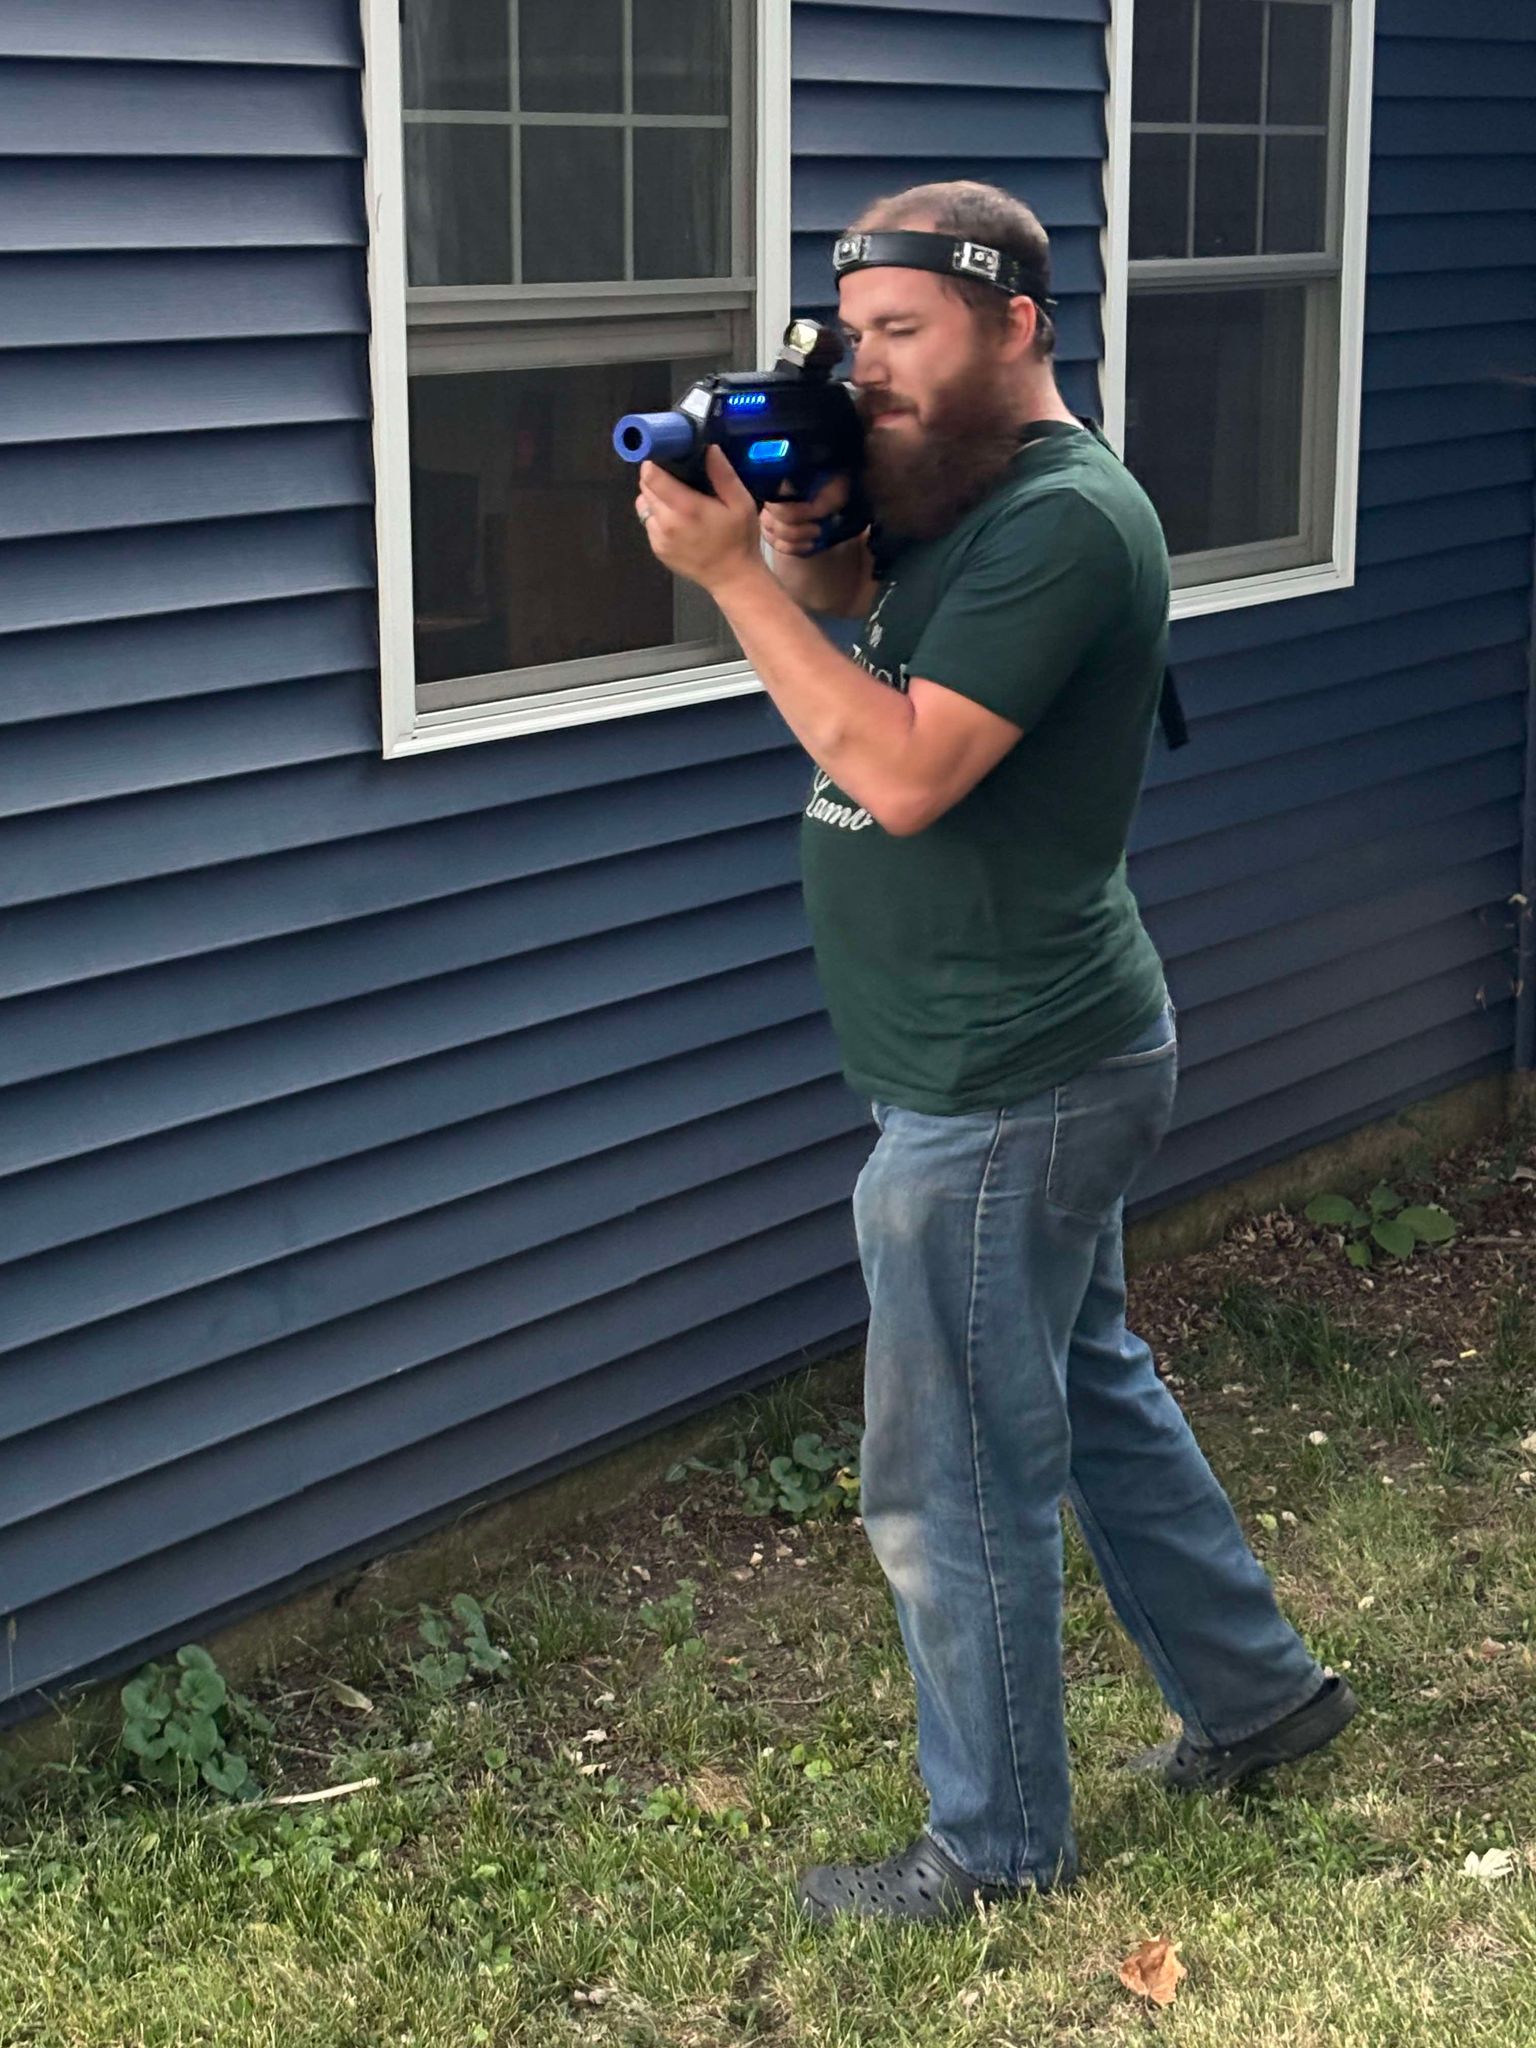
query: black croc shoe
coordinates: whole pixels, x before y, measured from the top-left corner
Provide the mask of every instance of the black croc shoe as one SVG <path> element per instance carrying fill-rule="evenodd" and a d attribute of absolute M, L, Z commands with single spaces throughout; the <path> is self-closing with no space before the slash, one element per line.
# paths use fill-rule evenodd
<path fill-rule="evenodd" d="M 956 1864 L 925 1834 L 878 1865 L 815 1866 L 802 1873 L 796 1892 L 800 1906 L 812 1919 L 825 1922 L 847 1914 L 910 1921 L 940 1921 L 976 1913 L 978 1903 L 994 1903 L 1019 1896 L 1035 1887 L 994 1884 L 980 1881 Z"/>
<path fill-rule="evenodd" d="M 1331 1674 L 1316 1694 L 1301 1707 L 1277 1723 L 1227 1747 L 1199 1745 L 1184 1733 L 1135 1757 L 1127 1767 L 1133 1773 L 1158 1777 L 1167 1789 L 1184 1792 L 1225 1790 L 1247 1782 L 1268 1770 L 1299 1759 L 1326 1746 L 1348 1725 L 1358 1710 L 1358 1701 L 1343 1677 Z"/>

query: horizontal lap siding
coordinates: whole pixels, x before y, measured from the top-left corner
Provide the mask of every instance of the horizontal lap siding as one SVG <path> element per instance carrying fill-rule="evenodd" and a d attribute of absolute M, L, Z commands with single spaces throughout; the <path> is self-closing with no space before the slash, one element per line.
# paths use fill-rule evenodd
<path fill-rule="evenodd" d="M 352 0 L 282 0 L 209 10 L 190 0 L 13 0 L 0 24 L 0 1280 L 0 1622 L 9 1633 L 0 1719 L 35 1708 L 38 1687 L 118 1668 L 854 1335 L 862 1310 L 846 1197 L 868 1143 L 867 1113 L 842 1085 L 807 951 L 794 854 L 804 763 L 764 701 L 747 699 L 384 765 L 379 759 L 357 4 Z"/>
<path fill-rule="evenodd" d="M 1101 326 L 1106 0 L 993 0 L 986 6 L 942 0 L 877 5 L 875 0 L 799 0 L 795 10 L 794 191 L 793 285 L 797 311 L 823 310 L 834 302 L 829 243 L 873 198 L 913 183 L 976 176 L 1001 185 L 1033 206 L 1052 235 L 1059 356 L 1065 395 L 1083 410 L 1095 409 Z"/>
<path fill-rule="evenodd" d="M 1227 1179 L 1509 1062 L 1513 1037 L 1512 907 L 1518 875 L 1531 594 L 1532 524 L 1536 371 L 1536 13 L 1522 0 L 1450 10 L 1430 0 L 1378 0 L 1357 585 L 1349 592 L 1194 620 L 1176 630 L 1175 649 L 1193 736 L 1187 753 L 1156 756 L 1134 843 L 1136 881 L 1181 1009 L 1186 1062 L 1178 1125 L 1140 1193 L 1163 1202 Z"/>

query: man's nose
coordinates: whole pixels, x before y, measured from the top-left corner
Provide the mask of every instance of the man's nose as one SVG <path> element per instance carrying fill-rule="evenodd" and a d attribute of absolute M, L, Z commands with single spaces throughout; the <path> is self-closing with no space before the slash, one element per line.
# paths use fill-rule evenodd
<path fill-rule="evenodd" d="M 874 388 L 886 382 L 886 372 L 870 337 L 863 337 L 854 348 L 852 375 L 854 383 L 864 388 Z"/>

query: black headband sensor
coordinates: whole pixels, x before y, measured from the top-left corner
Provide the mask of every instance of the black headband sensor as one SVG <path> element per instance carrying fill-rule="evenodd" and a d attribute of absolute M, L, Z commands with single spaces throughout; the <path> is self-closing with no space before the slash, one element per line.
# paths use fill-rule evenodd
<path fill-rule="evenodd" d="M 921 269 L 943 276 L 964 277 L 993 286 L 1009 297 L 1028 296 L 1042 309 L 1054 308 L 1056 301 L 1047 294 L 1046 280 L 1020 259 L 992 247 L 938 232 L 916 231 L 851 232 L 840 237 L 833 248 L 833 268 L 838 277 L 870 267 L 897 267 Z"/>

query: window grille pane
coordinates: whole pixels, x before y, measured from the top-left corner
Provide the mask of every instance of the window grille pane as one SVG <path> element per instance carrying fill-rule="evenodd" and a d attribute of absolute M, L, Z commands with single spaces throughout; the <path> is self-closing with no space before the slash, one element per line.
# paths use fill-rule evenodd
<path fill-rule="evenodd" d="M 404 106 L 415 109 L 507 111 L 510 105 L 508 14 L 506 0 L 401 0 L 402 76 Z"/>
<path fill-rule="evenodd" d="M 1327 145 L 1324 136 L 1270 136 L 1266 142 L 1264 249 L 1269 254 L 1323 252 L 1326 248 Z"/>
<path fill-rule="evenodd" d="M 1188 254 L 1188 180 L 1190 139 L 1187 135 L 1133 132 L 1131 156 L 1129 250 L 1130 258 L 1183 257 Z"/>
<path fill-rule="evenodd" d="M 1198 257 L 1227 256 L 1256 253 L 1258 245 L 1258 204 L 1259 136 L 1200 134 L 1196 142 L 1196 191 L 1193 254 Z"/>
<path fill-rule="evenodd" d="M 1148 0 L 1136 13 L 1133 56 L 1132 118 L 1139 122 L 1188 122 L 1192 117 L 1194 0 Z"/>
<path fill-rule="evenodd" d="M 1269 95 L 1267 120 L 1272 124 L 1293 125 L 1326 124 L 1329 112 L 1333 8 L 1278 0 L 1270 9 Z"/>
<path fill-rule="evenodd" d="M 1262 0 L 1201 0 L 1198 118 L 1202 123 L 1258 123 L 1261 109 L 1263 14 Z"/>
<path fill-rule="evenodd" d="M 637 113 L 728 115 L 731 96 L 731 43 L 730 0 L 634 0 L 634 103 Z"/>
<path fill-rule="evenodd" d="M 511 282 L 510 130 L 506 126 L 412 123 L 404 128 L 408 282 L 414 286 L 502 284 Z"/>
<path fill-rule="evenodd" d="M 569 128 L 535 126 L 522 128 L 522 266 L 524 283 L 618 280 L 624 277 L 623 134 L 618 128 Z"/>
<path fill-rule="evenodd" d="M 1136 293 L 1130 299 L 1125 457 L 1159 511 L 1173 556 L 1282 539 L 1302 529 L 1301 468 L 1304 436 L 1307 286 Z"/>
<path fill-rule="evenodd" d="M 724 658 L 727 649 L 715 614 L 655 562 L 634 511 L 635 470 L 615 459 L 610 439 L 613 422 L 626 411 L 668 408 L 681 390 L 715 364 L 669 361 L 415 377 L 410 386 L 413 531 L 418 678 L 423 683 L 704 640 L 717 644 L 689 660 Z"/>
<path fill-rule="evenodd" d="M 730 275 L 729 230 L 729 135 L 724 129 L 637 129 L 634 136 L 634 205 L 635 273 L 637 278 L 716 277 Z"/>
<path fill-rule="evenodd" d="M 622 0 L 518 0 L 520 69 L 518 98 L 524 112 L 619 112 L 623 105 Z"/>

